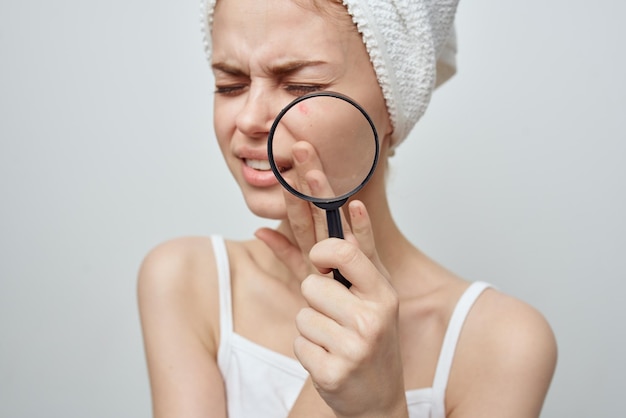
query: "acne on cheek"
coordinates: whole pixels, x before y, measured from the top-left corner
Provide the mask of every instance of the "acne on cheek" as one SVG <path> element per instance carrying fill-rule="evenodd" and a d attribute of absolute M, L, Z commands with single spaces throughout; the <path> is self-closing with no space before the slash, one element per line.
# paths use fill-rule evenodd
<path fill-rule="evenodd" d="M 309 111 L 309 109 L 307 105 L 303 103 L 299 103 L 297 107 L 301 114 L 306 115 L 308 115 Z"/>

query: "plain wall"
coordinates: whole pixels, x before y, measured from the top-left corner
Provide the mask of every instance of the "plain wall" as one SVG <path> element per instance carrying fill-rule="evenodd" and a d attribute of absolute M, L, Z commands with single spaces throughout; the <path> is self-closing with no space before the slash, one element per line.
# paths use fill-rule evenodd
<path fill-rule="evenodd" d="M 136 272 L 143 256 L 156 243 L 175 236 L 219 234 L 244 239 L 259 225 L 273 224 L 249 215 L 214 143 L 211 120 L 212 80 L 202 49 L 197 2 L 122 1 L 92 2 L 75 0 L 15 2 L 0 2 L 0 417 L 149 417 L 149 391 L 136 304 Z M 626 96 L 624 45 L 626 4 L 615 0 L 494 2 L 479 0 L 461 2 L 457 19 L 459 74 L 435 93 L 430 110 L 391 162 L 390 194 L 396 219 L 414 243 L 457 273 L 471 280 L 485 280 L 541 309 L 554 328 L 561 349 L 558 367 L 544 410 L 543 417 L 612 417 L 623 411 L 625 326 L 626 226 L 624 113 Z"/>

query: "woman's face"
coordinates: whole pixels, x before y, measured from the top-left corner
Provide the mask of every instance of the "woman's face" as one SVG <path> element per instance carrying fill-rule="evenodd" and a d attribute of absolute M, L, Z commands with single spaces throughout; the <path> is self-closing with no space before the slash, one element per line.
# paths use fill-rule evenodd
<path fill-rule="evenodd" d="M 246 202 L 252 212 L 261 217 L 283 219 L 286 215 L 281 187 L 274 177 L 267 160 L 267 138 L 273 120 L 283 107 L 298 96 L 318 90 L 330 90 L 339 92 L 351 97 L 364 107 L 373 120 L 382 139 L 392 132 L 383 96 L 364 45 L 346 10 L 341 6 L 328 2 L 328 9 L 321 13 L 313 7 L 306 7 L 291 0 L 219 0 L 215 8 L 212 33 L 212 64 L 216 85 L 214 105 L 214 124 L 219 145 L 228 166 L 242 190 Z"/>

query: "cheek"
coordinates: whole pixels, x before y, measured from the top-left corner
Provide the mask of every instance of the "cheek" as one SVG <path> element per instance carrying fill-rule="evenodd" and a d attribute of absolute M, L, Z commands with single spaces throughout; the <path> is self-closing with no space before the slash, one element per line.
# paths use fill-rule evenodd
<path fill-rule="evenodd" d="M 393 131 L 393 129 L 385 101 L 381 93 L 381 96 L 372 101 L 370 109 L 368 111 L 373 121 L 376 128 L 381 146 L 382 147 L 384 141 L 388 141 Z"/>
<path fill-rule="evenodd" d="M 235 128 L 235 113 L 233 109 L 217 100 L 214 101 L 213 121 L 214 129 L 219 146 L 223 151 L 230 141 Z"/>

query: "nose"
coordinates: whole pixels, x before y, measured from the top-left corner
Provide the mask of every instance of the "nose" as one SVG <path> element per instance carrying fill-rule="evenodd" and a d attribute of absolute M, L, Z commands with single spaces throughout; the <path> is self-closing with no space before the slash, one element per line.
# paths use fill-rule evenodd
<path fill-rule="evenodd" d="M 274 118 L 271 94 L 260 89 L 251 88 L 245 100 L 243 107 L 237 115 L 235 122 L 238 130 L 248 137 L 260 139 L 266 138 L 273 122 Z"/>

